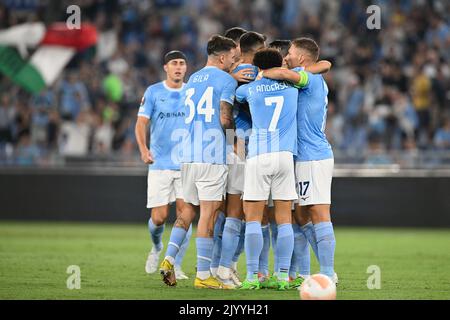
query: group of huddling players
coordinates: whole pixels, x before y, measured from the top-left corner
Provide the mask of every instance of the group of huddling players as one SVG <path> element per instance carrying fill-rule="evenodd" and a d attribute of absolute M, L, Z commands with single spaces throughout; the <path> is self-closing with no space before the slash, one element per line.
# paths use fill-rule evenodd
<path fill-rule="evenodd" d="M 192 233 L 192 222 L 199 213 L 196 238 L 197 258 L 195 288 L 247 290 L 265 288 L 284 290 L 298 287 L 311 274 L 310 245 L 320 265 L 320 273 L 328 276 L 337 284 L 337 276 L 334 270 L 335 237 L 330 217 L 331 185 L 334 162 L 332 150 L 324 133 L 326 118 L 328 88 L 321 74 L 332 68 L 328 61 L 319 61 L 319 48 L 314 40 L 305 37 L 292 40 L 275 40 L 266 46 L 266 36 L 236 27 L 228 30 L 223 36 L 215 35 L 207 43 L 208 60 L 205 67 L 191 75 L 187 83 L 183 83 L 188 62 L 182 51 L 167 52 L 164 60 L 165 80 L 148 87 L 141 102 L 136 125 L 136 137 L 143 161 L 149 165 L 147 207 L 152 209 L 148 225 L 153 245 L 144 268 L 148 274 L 159 270 L 165 284 L 173 286 L 180 280 L 189 279 L 180 267 Z M 158 263 L 163 249 L 162 236 L 169 211 L 169 204 L 176 201 L 177 220 L 173 226 L 163 261 Z M 241 280 L 237 271 L 238 259 L 245 249 L 247 277 Z M 269 269 L 270 242 L 274 253 L 273 273 Z M 146 140 L 150 126 L 150 141 Z"/>

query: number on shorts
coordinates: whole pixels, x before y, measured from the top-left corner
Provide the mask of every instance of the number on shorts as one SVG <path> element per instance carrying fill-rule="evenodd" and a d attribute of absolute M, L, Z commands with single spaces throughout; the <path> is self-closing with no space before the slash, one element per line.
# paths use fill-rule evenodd
<path fill-rule="evenodd" d="M 309 181 L 305 181 L 303 182 L 299 182 L 299 192 L 300 196 L 305 196 L 307 192 L 310 182 Z"/>

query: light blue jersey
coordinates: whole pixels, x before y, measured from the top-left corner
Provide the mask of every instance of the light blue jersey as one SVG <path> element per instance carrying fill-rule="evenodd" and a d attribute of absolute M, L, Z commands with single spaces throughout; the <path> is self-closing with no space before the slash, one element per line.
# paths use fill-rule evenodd
<path fill-rule="evenodd" d="M 237 101 L 236 100 L 233 109 L 233 115 L 235 122 L 236 132 L 236 136 L 244 140 L 248 140 L 249 133 L 252 126 L 252 120 L 248 112 L 242 110 L 243 104 Z M 233 73 L 236 73 L 243 69 L 247 69 L 249 68 L 253 69 L 252 73 L 245 76 L 252 77 L 251 82 L 255 79 L 258 73 L 258 68 L 251 64 L 239 64 L 233 71 Z M 238 87 L 244 84 L 246 83 L 238 83 Z"/>
<path fill-rule="evenodd" d="M 180 102 L 183 95 L 184 87 L 180 89 L 173 89 L 168 87 L 164 81 L 150 86 L 146 90 L 142 99 L 141 105 L 137 115 L 150 119 L 150 149 L 154 159 L 154 163 L 148 166 L 150 170 L 180 170 L 180 163 L 178 158 L 172 156 L 172 151 L 177 141 L 172 141 L 170 133 L 174 130 L 184 128 L 185 111 Z"/>
<path fill-rule="evenodd" d="M 297 124 L 296 119 L 298 90 L 284 82 L 263 78 L 244 85 L 243 85 L 236 90 L 236 99 L 240 102 L 248 101 L 252 119 L 252 132 L 249 140 L 248 153 L 248 158 L 261 154 L 285 151 L 289 151 L 295 155 L 297 152 L 297 146 L 295 138 L 297 133 Z"/>
<path fill-rule="evenodd" d="M 314 74 L 304 71 L 300 71 L 302 78 L 300 87 L 299 85 L 297 123 L 298 128 L 297 139 L 298 143 L 296 161 L 311 161 L 328 159 L 333 158 L 333 153 L 330 145 L 326 137 L 325 132 L 328 98 L 328 88 L 321 74 Z M 294 69 L 295 72 L 301 69 Z"/>
<path fill-rule="evenodd" d="M 234 100 L 237 83 L 232 76 L 216 67 L 211 66 L 207 66 L 192 75 L 186 85 L 184 103 L 185 115 L 185 122 L 188 134 L 184 139 L 182 162 L 222 164 L 226 164 L 226 143 L 225 134 L 220 121 L 220 102 L 224 101 L 232 105 Z"/>

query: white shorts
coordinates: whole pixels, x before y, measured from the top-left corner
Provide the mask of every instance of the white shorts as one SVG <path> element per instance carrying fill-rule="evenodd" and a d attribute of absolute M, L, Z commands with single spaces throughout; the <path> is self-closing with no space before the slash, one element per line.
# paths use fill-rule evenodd
<path fill-rule="evenodd" d="M 203 163 L 183 163 L 181 166 L 181 173 L 183 189 L 183 197 L 185 202 L 198 206 L 200 204 L 200 200 L 205 201 L 219 201 L 223 200 L 225 196 L 228 171 L 227 165 Z"/>
<path fill-rule="evenodd" d="M 244 194 L 244 188 L 245 166 L 245 162 L 238 157 L 233 151 L 227 155 L 227 161 L 229 172 L 228 170 L 227 187 L 227 194 Z"/>
<path fill-rule="evenodd" d="M 301 206 L 321 204 L 331 204 L 331 187 L 334 164 L 334 159 L 324 159 L 326 160 L 296 162 L 296 168 L 295 168 L 297 183 L 299 198 L 299 205 Z"/>
<path fill-rule="evenodd" d="M 182 199 L 182 193 L 181 172 L 178 170 L 148 170 L 147 193 L 147 208 L 152 208 L 161 206 L 166 205 L 173 202 L 177 199 Z"/>
<path fill-rule="evenodd" d="M 295 177 L 293 156 L 291 152 L 276 152 L 274 153 L 266 153 L 247 159 L 245 169 L 244 196 L 244 200 L 259 201 L 267 201 L 271 193 L 273 200 L 294 200 L 298 198 L 295 188 Z"/>

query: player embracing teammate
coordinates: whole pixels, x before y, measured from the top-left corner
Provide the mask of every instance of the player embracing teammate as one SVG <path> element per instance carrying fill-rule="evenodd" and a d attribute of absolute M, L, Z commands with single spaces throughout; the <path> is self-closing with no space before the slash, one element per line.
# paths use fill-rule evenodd
<path fill-rule="evenodd" d="M 183 204 L 177 216 L 160 270 L 163 280 L 169 286 L 175 285 L 178 278 L 175 268 L 176 261 L 186 246 L 191 223 L 198 213 L 199 219 L 196 238 L 197 254 L 197 272 L 194 284 L 195 288 L 232 289 L 259 289 L 268 278 L 258 278 L 259 271 L 264 270 L 267 276 L 267 253 L 270 237 L 266 236 L 261 225 L 270 194 L 275 206 L 276 243 L 272 243 L 276 258 L 275 287 L 282 290 L 298 286 L 310 273 L 309 244 L 320 262 L 320 272 L 338 282 L 334 269 L 335 237 L 330 217 L 331 183 L 334 162 L 331 148 L 324 134 L 326 118 L 328 88 L 320 73 L 329 70 L 329 63 L 318 62 L 319 48 L 312 39 L 302 38 L 293 41 L 284 60 L 278 49 L 265 48 L 264 39 L 258 33 L 247 32 L 240 38 L 249 40 L 250 48 L 244 48 L 244 61 L 239 59 L 239 46 L 234 40 L 217 35 L 212 37 L 207 44 L 208 60 L 206 66 L 193 74 L 185 86 L 176 110 L 183 110 L 183 123 L 165 134 L 171 139 L 172 151 L 170 155 L 172 162 L 179 161 Z M 236 277 L 236 262 L 240 252 L 239 243 L 245 243 L 247 275 L 242 285 Z M 253 80 L 259 71 L 258 79 L 238 87 L 236 79 L 245 82 Z M 294 216 L 290 213 L 293 200 L 297 203 Z M 245 229 L 241 226 L 242 212 L 245 217 Z M 242 65 L 235 69 L 238 60 Z M 158 245 L 158 255 L 163 248 Z M 295 278 L 299 269 L 300 276 Z"/>

